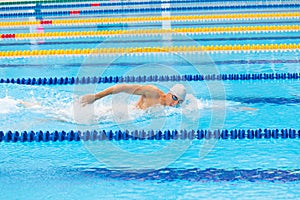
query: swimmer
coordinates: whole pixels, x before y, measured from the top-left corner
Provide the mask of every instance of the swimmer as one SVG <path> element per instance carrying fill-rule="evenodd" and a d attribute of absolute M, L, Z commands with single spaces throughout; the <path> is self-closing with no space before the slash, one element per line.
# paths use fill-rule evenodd
<path fill-rule="evenodd" d="M 136 95 L 140 95 L 141 96 L 136 105 L 136 107 L 143 110 L 156 105 L 171 106 L 176 106 L 181 104 L 185 100 L 186 94 L 186 88 L 181 84 L 176 84 L 170 89 L 168 93 L 165 93 L 156 87 L 152 85 L 134 85 L 124 84 L 120 84 L 108 88 L 102 91 L 95 94 L 88 94 L 80 98 L 81 105 L 83 106 L 94 103 L 95 101 L 100 99 L 106 96 L 110 95 L 124 92 L 125 93 Z"/>

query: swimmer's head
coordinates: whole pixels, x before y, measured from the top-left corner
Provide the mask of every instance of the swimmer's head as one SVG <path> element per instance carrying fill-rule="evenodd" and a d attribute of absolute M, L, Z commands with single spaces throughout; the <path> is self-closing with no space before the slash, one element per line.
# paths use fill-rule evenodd
<path fill-rule="evenodd" d="M 179 104 L 181 103 L 185 100 L 186 94 L 186 87 L 185 89 L 184 85 L 180 84 L 176 84 L 170 89 L 169 93 L 173 95 L 172 96 L 173 101 L 176 101 L 178 105 Z"/>

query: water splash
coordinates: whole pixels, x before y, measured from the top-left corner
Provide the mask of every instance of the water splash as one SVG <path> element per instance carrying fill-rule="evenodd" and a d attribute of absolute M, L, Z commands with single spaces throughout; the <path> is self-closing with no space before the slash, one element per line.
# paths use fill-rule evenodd
<path fill-rule="evenodd" d="M 3 98 L 0 98 L 0 114 L 6 114 L 18 112 L 20 108 L 19 106 L 19 102 L 6 94 L 7 95 Z"/>
<path fill-rule="evenodd" d="M 195 114 L 195 109 L 202 109 L 207 107 L 203 101 L 191 95 L 187 95 L 187 101 L 182 104 L 180 108 L 159 106 L 152 107 L 146 110 L 141 110 L 136 108 L 134 99 L 130 101 L 128 105 L 126 105 L 126 110 L 121 108 L 125 106 L 118 105 L 118 108 L 113 109 L 112 106 L 111 98 L 107 98 L 89 105 L 82 107 L 77 99 L 74 100 L 70 97 L 66 99 L 61 99 L 59 94 L 53 93 L 48 93 L 49 95 L 47 98 L 35 97 L 33 91 L 30 91 L 31 98 L 26 100 L 15 99 L 9 96 L 0 99 L 0 113 L 12 113 L 19 112 L 20 108 L 22 108 L 30 112 L 42 114 L 53 118 L 59 121 L 63 121 L 69 123 L 84 124 L 88 124 L 123 123 L 143 121 L 153 118 L 160 118 L 169 117 L 176 115 L 184 114 L 192 119 L 196 118 Z"/>
<path fill-rule="evenodd" d="M 45 116 L 57 121 L 68 123 L 83 125 L 116 125 L 122 128 L 132 127 L 133 123 L 144 123 L 145 127 L 140 127 L 138 124 L 136 128 L 145 128 L 147 122 L 149 127 L 158 127 L 162 126 L 161 121 L 174 120 L 188 120 L 189 122 L 199 120 L 200 117 L 199 112 L 201 110 L 210 109 L 218 104 L 212 104 L 210 100 L 201 99 L 196 97 L 191 94 L 187 94 L 186 99 L 180 107 L 171 107 L 157 106 L 144 110 L 137 109 L 135 105 L 138 98 L 134 96 L 127 99 L 129 100 L 122 102 L 114 103 L 112 96 L 106 97 L 92 104 L 82 107 L 79 102 L 79 96 L 74 95 L 72 92 L 63 91 L 59 91 L 55 88 L 47 87 L 23 86 L 14 86 L 12 90 L 9 90 L 11 94 L 8 96 L 8 89 L 6 88 L 6 96 L 0 100 L 0 113 L 14 113 L 22 111 L 23 112 L 37 113 Z M 14 98 L 10 96 L 16 96 L 21 97 L 20 99 Z M 229 107 L 235 104 L 228 102 Z M 11 87 L 9 85 L 5 87 Z"/>

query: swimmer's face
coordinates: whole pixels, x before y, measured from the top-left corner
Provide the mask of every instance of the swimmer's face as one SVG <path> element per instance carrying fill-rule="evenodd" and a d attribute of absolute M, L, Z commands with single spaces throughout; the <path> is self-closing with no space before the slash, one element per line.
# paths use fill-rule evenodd
<path fill-rule="evenodd" d="M 168 93 L 167 96 L 167 102 L 166 102 L 168 106 L 175 106 L 180 105 L 183 101 L 178 98 L 177 96 L 170 93 Z"/>

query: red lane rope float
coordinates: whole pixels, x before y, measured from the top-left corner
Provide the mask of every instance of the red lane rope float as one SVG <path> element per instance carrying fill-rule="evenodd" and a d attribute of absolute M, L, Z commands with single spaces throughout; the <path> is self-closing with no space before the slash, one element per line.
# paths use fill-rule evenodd
<path fill-rule="evenodd" d="M 52 25 L 52 20 L 40 20 L 40 24 L 43 25 Z"/>
<path fill-rule="evenodd" d="M 74 11 L 70 11 L 70 15 L 80 15 L 80 10 L 72 10 Z"/>
<path fill-rule="evenodd" d="M 89 6 L 94 7 L 99 7 L 100 5 L 100 3 L 91 3 L 91 5 Z"/>
<path fill-rule="evenodd" d="M 16 35 L 14 34 L 1 34 L 1 38 L 4 39 L 14 39 Z"/>

